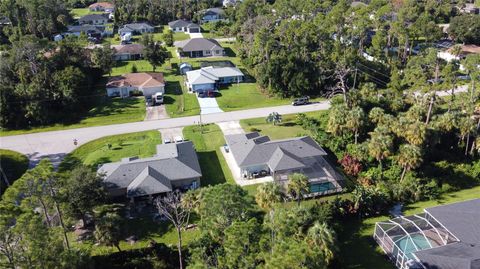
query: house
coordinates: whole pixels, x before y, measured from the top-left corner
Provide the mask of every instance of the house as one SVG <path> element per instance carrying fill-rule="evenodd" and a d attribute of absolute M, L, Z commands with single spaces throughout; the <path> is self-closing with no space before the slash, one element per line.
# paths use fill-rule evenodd
<path fill-rule="evenodd" d="M 214 91 L 218 89 L 218 85 L 234 83 L 238 83 L 244 80 L 244 75 L 238 68 L 234 67 L 217 67 L 209 66 L 211 67 L 206 67 L 196 70 L 186 72 L 186 80 L 185 82 L 189 91 L 200 93 L 206 91 Z"/>
<path fill-rule="evenodd" d="M 106 16 L 99 14 L 88 14 L 78 19 L 79 24 L 82 25 L 104 25 L 108 22 L 108 18 Z"/>
<path fill-rule="evenodd" d="M 459 9 L 460 13 L 469 14 L 479 14 L 480 12 L 480 8 L 475 5 L 475 3 L 464 3 L 466 4 L 462 7 L 456 7 Z"/>
<path fill-rule="evenodd" d="M 153 33 L 154 31 L 154 27 L 146 23 L 132 23 L 130 24 L 126 24 L 120 27 L 118 31 L 118 33 L 120 36 L 127 33 L 131 33 L 133 35 L 140 35 L 144 33 Z"/>
<path fill-rule="evenodd" d="M 178 53 L 180 57 L 189 57 L 193 58 L 197 57 L 220 56 L 224 56 L 225 52 L 223 48 L 217 41 L 213 39 L 199 38 L 186 39 L 188 40 L 178 41 L 174 42 L 174 46 L 178 48 Z"/>
<path fill-rule="evenodd" d="M 243 1 L 241 0 L 223 0 L 223 4 L 222 2 L 223 7 L 236 6 L 238 2 L 239 3 Z"/>
<path fill-rule="evenodd" d="M 66 35 L 72 35 L 79 36 L 82 34 L 80 33 L 84 33 L 89 37 L 101 37 L 107 35 L 106 31 L 105 30 L 105 26 L 97 25 L 75 25 L 73 26 L 68 26 L 68 31 L 67 29 Z"/>
<path fill-rule="evenodd" d="M 211 8 L 201 11 L 201 22 L 215 22 L 223 19 L 224 17 L 224 10 L 220 8 Z"/>
<path fill-rule="evenodd" d="M 185 75 L 186 73 L 187 72 L 193 70 L 192 65 L 188 63 L 181 63 L 179 66 L 179 68 L 180 74 Z"/>
<path fill-rule="evenodd" d="M 480 199 L 475 199 L 462 202 L 438 206 L 424 209 L 423 213 L 410 216 L 402 216 L 386 221 L 376 223 L 373 237 L 382 249 L 395 264 L 397 268 L 422 269 L 471 269 L 480 268 Z"/>
<path fill-rule="evenodd" d="M 104 182 L 110 196 L 115 197 L 126 197 L 132 199 L 140 197 L 149 197 L 169 192 L 176 189 L 186 190 L 199 188 L 200 184 L 200 178 L 202 175 L 196 152 L 191 141 L 157 145 L 157 153 L 154 157 L 139 159 L 135 157 L 131 158 L 125 158 L 118 162 L 104 164 L 98 169 L 98 173 L 105 175 Z"/>
<path fill-rule="evenodd" d="M 446 50 L 440 51 L 437 53 L 437 57 L 442 59 L 448 62 L 450 62 L 454 60 L 460 60 L 464 58 L 469 54 L 480 54 L 480 46 L 472 45 L 458 45 L 461 49 L 458 56 L 453 54 L 454 50 L 455 50 L 455 46 L 450 47 Z"/>
<path fill-rule="evenodd" d="M 257 132 L 251 132 L 253 133 L 226 135 L 225 138 L 229 151 L 227 154 L 232 154 L 235 163 L 238 167 L 238 174 L 233 176 L 248 179 L 260 175 L 273 177 L 273 181 L 285 186 L 288 182 L 288 176 L 293 173 L 302 173 L 308 177 L 309 181 L 310 194 L 305 196 L 312 196 L 340 192 L 342 188 L 339 183 L 344 180 L 334 170 L 330 164 L 323 158 L 328 154 L 310 137 L 306 136 L 280 140 L 272 140 L 267 136 L 262 136 Z"/>
<path fill-rule="evenodd" d="M 200 33 L 201 31 L 201 29 L 199 25 L 191 22 L 192 21 L 180 20 L 176 20 L 168 23 L 169 29 L 173 31 L 174 32 L 196 33 Z"/>
<path fill-rule="evenodd" d="M 148 73 L 132 73 L 126 74 L 119 76 L 111 77 L 108 81 L 106 85 L 106 89 L 108 97 L 113 97 L 117 96 L 124 97 L 128 97 L 132 91 L 138 91 L 142 92 L 144 96 L 149 96 L 153 95 L 157 93 L 165 93 L 165 83 L 163 73 L 156 73 L 150 72 Z"/>
<path fill-rule="evenodd" d="M 114 58 L 116 61 L 133 60 L 138 60 L 143 58 L 143 52 L 145 47 L 143 45 L 139 44 L 126 44 L 124 45 L 114 45 L 110 46 L 115 50 Z"/>
<path fill-rule="evenodd" d="M 113 13 L 114 11 L 114 5 L 113 3 L 105 2 L 96 2 L 98 3 L 94 3 L 89 6 L 89 10 L 93 12 L 102 12 Z"/>

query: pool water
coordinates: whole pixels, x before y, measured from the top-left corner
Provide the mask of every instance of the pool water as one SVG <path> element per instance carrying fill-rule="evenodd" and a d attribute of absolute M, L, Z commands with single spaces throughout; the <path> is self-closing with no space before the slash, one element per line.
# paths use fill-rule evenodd
<path fill-rule="evenodd" d="M 323 192 L 328 190 L 335 189 L 335 186 L 330 182 L 321 182 L 323 183 L 318 183 L 310 184 L 309 188 L 311 193 Z"/>
<path fill-rule="evenodd" d="M 412 260 L 413 256 L 411 253 L 418 251 L 417 250 L 414 245 L 414 244 L 416 245 L 419 251 L 420 250 L 427 249 L 431 248 L 427 240 L 423 235 L 419 234 L 415 234 L 411 235 L 412 240 L 411 242 L 408 237 L 404 237 L 395 242 L 398 247 L 410 258 L 411 258 Z"/>

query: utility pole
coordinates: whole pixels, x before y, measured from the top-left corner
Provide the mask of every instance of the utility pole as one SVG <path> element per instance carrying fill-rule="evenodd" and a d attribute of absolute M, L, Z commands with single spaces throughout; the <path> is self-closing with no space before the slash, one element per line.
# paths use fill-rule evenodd
<path fill-rule="evenodd" d="M 358 67 L 357 69 L 358 60 L 355 65 L 355 71 L 354 78 L 353 89 L 355 89 L 357 76 Z"/>
<path fill-rule="evenodd" d="M 203 134 L 203 130 L 202 115 L 202 110 L 200 107 L 200 111 L 199 118 L 200 120 L 199 121 L 201 132 L 201 134 Z"/>

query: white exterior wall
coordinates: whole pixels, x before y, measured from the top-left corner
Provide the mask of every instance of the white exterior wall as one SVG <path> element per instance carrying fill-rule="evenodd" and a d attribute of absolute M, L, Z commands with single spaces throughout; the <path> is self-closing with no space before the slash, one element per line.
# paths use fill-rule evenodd
<path fill-rule="evenodd" d="M 124 97 L 128 97 L 130 92 L 131 91 L 135 89 L 134 87 L 116 87 L 112 88 L 106 88 L 107 92 L 107 96 L 111 97 L 116 96 Z"/>
<path fill-rule="evenodd" d="M 143 92 L 144 96 L 150 96 L 156 93 L 164 93 L 164 87 L 144 87 L 139 89 Z"/>

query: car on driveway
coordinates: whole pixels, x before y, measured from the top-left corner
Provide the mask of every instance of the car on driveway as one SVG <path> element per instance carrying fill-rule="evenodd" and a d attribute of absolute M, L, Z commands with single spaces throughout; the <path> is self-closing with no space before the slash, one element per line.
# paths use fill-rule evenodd
<path fill-rule="evenodd" d="M 175 136 L 174 139 L 175 143 L 178 143 L 184 141 L 183 137 L 181 136 Z"/>
<path fill-rule="evenodd" d="M 164 144 L 168 144 L 172 143 L 171 139 L 167 138 L 165 139 L 164 140 Z"/>
<path fill-rule="evenodd" d="M 199 92 L 198 95 L 199 98 L 211 97 L 215 97 L 215 91 L 202 91 L 204 92 Z"/>
<path fill-rule="evenodd" d="M 307 96 L 302 96 L 304 97 L 297 98 L 293 100 L 292 105 L 295 106 L 301 105 L 305 105 L 310 103 L 310 98 Z"/>

